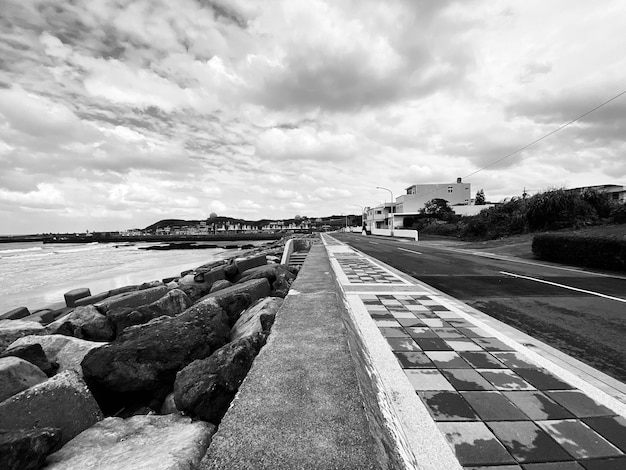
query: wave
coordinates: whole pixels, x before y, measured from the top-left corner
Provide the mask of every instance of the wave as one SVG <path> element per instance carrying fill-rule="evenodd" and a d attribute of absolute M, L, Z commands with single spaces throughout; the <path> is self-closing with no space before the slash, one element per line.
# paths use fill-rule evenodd
<path fill-rule="evenodd" d="M 37 251 L 43 250 L 43 247 L 29 247 L 31 248 L 26 248 L 10 249 L 0 250 L 0 256 L 5 255 L 3 254 L 19 253 Z"/>
<path fill-rule="evenodd" d="M 107 248 L 110 246 L 102 244 L 95 242 L 84 245 L 79 248 L 73 248 L 61 250 L 57 249 L 54 251 L 56 254 L 73 253 L 91 251 Z"/>

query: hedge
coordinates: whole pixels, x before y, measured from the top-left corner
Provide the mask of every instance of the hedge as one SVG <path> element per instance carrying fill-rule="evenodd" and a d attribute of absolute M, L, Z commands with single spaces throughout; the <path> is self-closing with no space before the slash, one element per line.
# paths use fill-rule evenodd
<path fill-rule="evenodd" d="M 564 263 L 573 265 L 615 270 L 626 270 L 626 239 L 603 237 L 584 236 L 571 234 L 563 234 L 548 233 L 537 235 L 533 238 L 532 249 L 534 255 L 539 259 Z"/>

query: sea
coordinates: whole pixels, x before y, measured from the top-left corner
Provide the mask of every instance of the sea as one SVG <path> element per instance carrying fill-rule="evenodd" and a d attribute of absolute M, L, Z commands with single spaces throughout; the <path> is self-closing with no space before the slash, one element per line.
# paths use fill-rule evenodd
<path fill-rule="evenodd" d="M 231 242 L 212 242 L 217 248 L 186 250 L 144 250 L 140 248 L 159 243 L 101 243 L 77 244 L 44 244 L 40 242 L 12 243 L 0 243 L 0 314 L 18 307 L 27 307 L 31 312 L 43 308 L 64 306 L 64 294 L 72 289 L 87 287 L 94 294 L 120 287 L 178 276 L 182 271 L 195 268 L 204 264 L 236 256 L 239 250 L 226 248 Z M 260 246 L 268 242 L 255 240 L 236 242 L 240 245 L 246 244 Z"/>

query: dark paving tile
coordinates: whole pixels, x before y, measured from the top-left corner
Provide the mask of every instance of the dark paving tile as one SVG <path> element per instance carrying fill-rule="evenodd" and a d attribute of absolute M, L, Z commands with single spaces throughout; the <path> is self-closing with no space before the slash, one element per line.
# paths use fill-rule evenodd
<path fill-rule="evenodd" d="M 439 338 L 415 338 L 414 341 L 418 344 L 420 348 L 426 351 L 437 350 L 452 350 L 445 342 L 445 341 Z"/>
<path fill-rule="evenodd" d="M 449 312 L 450 310 L 446 307 L 442 305 L 432 305 L 431 308 L 431 310 L 439 312 Z"/>
<path fill-rule="evenodd" d="M 441 319 L 437 318 L 422 318 L 422 320 L 428 327 L 435 328 L 443 328 L 448 327 L 451 325 L 450 324 Z"/>
<path fill-rule="evenodd" d="M 409 310 L 403 305 L 386 305 L 387 309 L 391 312 L 408 312 Z"/>
<path fill-rule="evenodd" d="M 392 351 L 420 351 L 420 347 L 410 338 L 405 338 L 385 337 L 386 341 L 388 342 L 391 347 Z"/>
<path fill-rule="evenodd" d="M 622 470 L 626 469 L 626 457 L 619 457 L 617 458 L 606 459 L 598 460 L 591 460 L 581 462 L 586 470 Z"/>
<path fill-rule="evenodd" d="M 515 391 L 513 392 L 503 392 L 503 395 L 512 402 L 529 417 L 534 420 L 541 420 L 562 419 L 575 418 L 572 414 L 552 400 L 543 393 L 539 391 Z"/>
<path fill-rule="evenodd" d="M 466 320 L 461 318 L 450 318 L 446 320 L 446 321 L 456 328 L 472 328 L 474 325 Z"/>
<path fill-rule="evenodd" d="M 471 407 L 459 393 L 447 391 L 435 391 L 433 392 L 419 392 L 419 396 L 427 407 L 432 417 L 437 421 L 479 421 L 478 417 Z"/>
<path fill-rule="evenodd" d="M 432 360 L 436 367 L 443 369 L 457 369 L 466 368 L 470 370 L 471 366 L 459 356 L 459 354 L 453 351 L 426 351 L 426 355 Z"/>
<path fill-rule="evenodd" d="M 469 338 L 482 337 L 486 336 L 489 334 L 488 333 L 481 329 L 477 327 L 467 327 L 457 326 L 460 332 L 461 332 L 466 336 Z"/>
<path fill-rule="evenodd" d="M 403 318 L 401 319 L 397 319 L 396 321 L 401 325 L 404 327 L 422 327 L 426 325 L 420 320 L 416 318 Z"/>
<path fill-rule="evenodd" d="M 395 320 L 394 316 L 388 313 L 371 313 L 370 315 L 372 319 L 377 320 Z"/>
<path fill-rule="evenodd" d="M 432 328 L 433 332 L 439 337 L 444 339 L 453 338 L 464 338 L 464 334 L 463 336 L 459 331 L 454 328 Z"/>
<path fill-rule="evenodd" d="M 582 419 L 584 422 L 606 439 L 624 452 L 626 452 L 626 418 L 619 416 L 614 416 L 612 417 L 599 417 Z"/>
<path fill-rule="evenodd" d="M 461 465 L 470 466 L 509 464 L 517 463 L 499 441 L 495 437 L 483 422 L 438 422 L 437 425 L 444 434 L 454 451 Z"/>
<path fill-rule="evenodd" d="M 407 352 L 393 351 L 400 364 L 404 368 L 435 368 L 435 366 L 424 352 Z"/>
<path fill-rule="evenodd" d="M 493 369 L 491 370 L 479 370 L 479 373 L 484 377 L 498 389 L 503 391 L 524 390 L 533 390 L 534 387 L 510 370 L 506 369 Z"/>
<path fill-rule="evenodd" d="M 551 462 L 543 463 L 525 464 L 522 466 L 523 470 L 583 470 L 583 468 L 580 464 L 575 461 L 566 461 L 562 462 Z"/>
<path fill-rule="evenodd" d="M 424 295 L 412 295 L 411 298 L 418 301 L 425 300 L 431 300 L 428 296 Z"/>
<path fill-rule="evenodd" d="M 403 370 L 415 391 L 454 391 L 454 388 L 438 370 L 434 369 L 405 369 Z"/>
<path fill-rule="evenodd" d="M 389 338 L 409 338 L 409 334 L 401 327 L 378 327 L 382 335 Z"/>
<path fill-rule="evenodd" d="M 531 421 L 515 421 L 511 422 L 489 422 L 487 424 L 495 435 L 505 446 L 509 452 L 518 462 L 525 463 L 538 462 L 561 461 L 570 459 L 569 454 L 546 433 Z"/>
<path fill-rule="evenodd" d="M 423 327 L 407 327 L 406 330 L 410 336 L 416 339 L 421 338 L 438 338 L 438 336 L 433 332 L 431 328 Z"/>
<path fill-rule="evenodd" d="M 522 354 L 515 352 L 493 352 L 493 355 L 497 357 L 501 361 L 509 367 L 512 368 L 537 368 L 537 365 L 526 358 Z"/>
<path fill-rule="evenodd" d="M 499 465 L 493 466 L 489 465 L 491 466 L 469 466 L 462 467 L 466 470 L 524 470 L 518 465 Z"/>
<path fill-rule="evenodd" d="M 538 389 L 543 390 L 565 390 L 575 388 L 563 381 L 544 369 L 534 368 L 536 369 L 514 369 L 514 371 L 528 382 Z"/>
<path fill-rule="evenodd" d="M 503 395 L 499 392 L 493 391 L 485 391 L 481 392 L 462 392 L 462 395 L 478 414 L 483 421 L 512 421 L 528 420 L 528 417 L 514 405 Z"/>
<path fill-rule="evenodd" d="M 490 353 L 478 351 L 467 351 L 463 352 L 459 352 L 460 356 L 475 368 L 487 369 L 491 369 L 504 368 L 505 366 L 492 355 Z"/>
<path fill-rule="evenodd" d="M 459 339 L 447 339 L 446 341 L 451 348 L 457 351 L 482 351 L 483 349 L 482 347 L 470 339 L 466 338 Z M 478 339 L 477 337 L 473 339 Z"/>
<path fill-rule="evenodd" d="M 579 418 L 602 416 L 611 416 L 615 414 L 611 409 L 599 404 L 582 392 L 577 390 L 569 390 L 567 391 L 563 391 L 545 392 L 548 396 Z"/>
<path fill-rule="evenodd" d="M 552 420 L 535 422 L 549 434 L 576 459 L 586 459 L 618 456 L 623 454 L 615 447 L 579 420 Z"/>
<path fill-rule="evenodd" d="M 493 390 L 493 385 L 483 378 L 479 373 L 472 369 L 442 369 L 441 372 L 454 386 L 457 390 L 461 391 L 484 390 Z"/>
<path fill-rule="evenodd" d="M 490 351 L 513 351 L 513 348 L 509 346 L 505 343 L 495 338 L 474 338 L 473 340 L 478 344 L 482 346 L 485 350 Z"/>

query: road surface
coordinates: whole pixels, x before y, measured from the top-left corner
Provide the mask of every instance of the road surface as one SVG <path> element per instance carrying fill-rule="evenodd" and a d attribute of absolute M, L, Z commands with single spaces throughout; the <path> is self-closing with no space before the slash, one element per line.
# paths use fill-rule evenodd
<path fill-rule="evenodd" d="M 497 319 L 517 328 L 534 337 L 626 383 L 626 275 L 596 272 L 541 261 L 499 257 L 487 253 L 461 249 L 461 245 L 451 246 L 447 242 L 400 240 L 346 233 L 332 235 L 355 248 Z"/>

